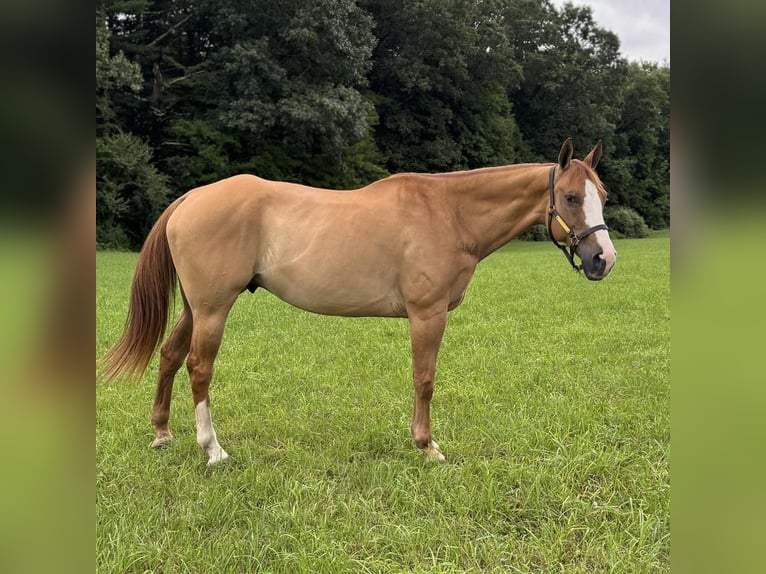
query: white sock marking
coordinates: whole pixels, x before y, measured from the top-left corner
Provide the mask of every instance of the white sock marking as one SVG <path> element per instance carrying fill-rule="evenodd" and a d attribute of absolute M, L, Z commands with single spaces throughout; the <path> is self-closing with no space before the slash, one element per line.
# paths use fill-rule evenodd
<path fill-rule="evenodd" d="M 228 458 L 228 454 L 223 450 L 217 440 L 217 436 L 213 427 L 209 405 L 207 400 L 203 400 L 196 405 L 195 410 L 195 414 L 197 434 L 197 441 L 200 447 L 208 454 L 209 458 L 208 465 L 212 465 L 222 461 Z"/>

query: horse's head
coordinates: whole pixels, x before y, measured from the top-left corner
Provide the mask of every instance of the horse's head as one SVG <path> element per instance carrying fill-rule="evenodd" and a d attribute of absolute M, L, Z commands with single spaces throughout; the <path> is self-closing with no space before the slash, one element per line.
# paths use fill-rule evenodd
<path fill-rule="evenodd" d="M 557 163 L 550 170 L 549 195 L 548 231 L 552 240 L 565 254 L 575 269 L 582 269 L 589 280 L 601 280 L 610 272 L 616 262 L 616 253 L 603 218 L 603 206 L 606 200 L 606 192 L 595 170 L 602 153 L 602 142 L 597 143 L 591 152 L 582 160 L 572 160 L 573 147 L 571 137 L 563 143 Z M 577 265 L 574 260 L 575 253 L 581 260 L 581 264 Z"/>

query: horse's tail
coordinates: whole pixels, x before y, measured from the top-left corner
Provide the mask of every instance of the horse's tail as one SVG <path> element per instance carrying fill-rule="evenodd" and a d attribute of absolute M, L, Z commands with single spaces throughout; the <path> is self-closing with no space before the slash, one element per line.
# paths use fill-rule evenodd
<path fill-rule="evenodd" d="M 170 307 L 175 297 L 175 289 L 177 277 L 166 234 L 167 221 L 184 198 L 179 198 L 167 208 L 155 223 L 147 237 L 139 256 L 131 290 L 131 295 L 125 327 L 121 339 L 104 355 L 102 375 L 105 380 L 109 381 L 123 374 L 128 374 L 131 379 L 140 377 L 148 365 L 166 329 Z"/>

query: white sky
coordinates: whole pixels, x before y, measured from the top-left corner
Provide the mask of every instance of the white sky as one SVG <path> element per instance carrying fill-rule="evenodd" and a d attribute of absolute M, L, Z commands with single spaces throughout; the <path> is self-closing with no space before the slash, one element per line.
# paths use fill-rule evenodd
<path fill-rule="evenodd" d="M 591 7 L 594 19 L 599 26 L 615 33 L 619 37 L 622 55 L 632 61 L 643 60 L 661 63 L 665 62 L 670 63 L 670 0 L 551 0 L 556 7 L 560 7 L 568 1 L 576 5 L 586 5 Z"/>

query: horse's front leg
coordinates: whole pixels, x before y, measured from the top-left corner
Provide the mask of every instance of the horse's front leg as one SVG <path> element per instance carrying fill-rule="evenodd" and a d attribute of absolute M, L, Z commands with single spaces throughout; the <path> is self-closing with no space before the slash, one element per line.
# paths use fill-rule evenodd
<path fill-rule="evenodd" d="M 422 450 L 428 462 L 446 462 L 437 443 L 432 439 L 430 423 L 430 404 L 433 393 L 436 363 L 438 352 L 446 324 L 447 314 L 447 305 L 442 307 L 427 309 L 408 309 L 411 339 L 414 392 L 414 405 L 411 426 L 411 432 L 416 446 Z"/>

